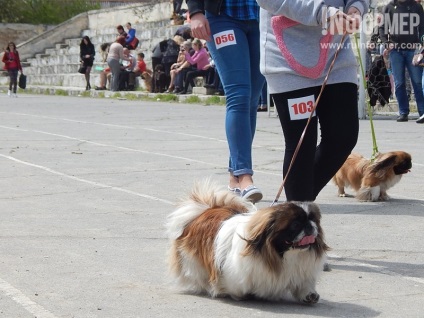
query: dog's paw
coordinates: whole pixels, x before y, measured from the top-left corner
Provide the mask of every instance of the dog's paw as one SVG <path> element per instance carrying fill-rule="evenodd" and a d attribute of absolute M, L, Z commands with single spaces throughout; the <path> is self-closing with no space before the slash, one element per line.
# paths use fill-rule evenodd
<path fill-rule="evenodd" d="M 319 300 L 320 297 L 318 293 L 314 292 L 311 292 L 304 297 L 302 301 L 307 304 L 316 304 Z"/>
<path fill-rule="evenodd" d="M 379 197 L 379 201 L 386 201 L 390 200 L 390 196 L 387 195 L 387 193 L 381 193 Z"/>
<path fill-rule="evenodd" d="M 342 197 L 350 198 L 355 197 L 353 195 L 345 193 L 342 193 L 337 196 Z"/>

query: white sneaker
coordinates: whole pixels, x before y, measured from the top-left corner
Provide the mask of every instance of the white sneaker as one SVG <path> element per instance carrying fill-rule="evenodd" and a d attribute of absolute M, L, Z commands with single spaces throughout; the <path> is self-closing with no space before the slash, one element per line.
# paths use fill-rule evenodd
<path fill-rule="evenodd" d="M 8 90 L 7 96 L 8 95 L 10 98 L 11 96 L 11 90 Z"/>

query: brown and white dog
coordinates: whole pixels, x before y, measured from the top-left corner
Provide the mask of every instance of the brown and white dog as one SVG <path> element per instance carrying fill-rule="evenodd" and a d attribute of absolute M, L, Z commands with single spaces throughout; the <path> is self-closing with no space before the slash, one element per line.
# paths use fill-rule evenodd
<path fill-rule="evenodd" d="M 408 173 L 412 167 L 412 160 L 410 154 L 402 151 L 395 151 L 386 153 L 378 153 L 374 161 L 372 161 L 358 154 L 352 153 L 332 179 L 338 188 L 338 194 L 343 197 L 347 196 L 345 192 L 344 188 L 348 186 L 352 187 L 357 193 L 356 198 L 362 201 L 385 201 L 389 199 L 387 190 L 392 187 L 401 180 L 402 175 Z"/>
<path fill-rule="evenodd" d="M 181 204 L 179 208 L 169 216 L 167 226 L 168 234 L 172 245 L 170 250 L 169 263 L 171 272 L 177 279 L 181 287 L 192 292 L 209 294 L 213 297 L 230 296 L 235 299 L 254 297 L 270 300 L 280 300 L 290 294 L 300 301 L 311 304 L 318 303 L 319 295 L 315 289 L 317 278 L 322 271 L 328 247 L 325 243 L 320 223 L 321 216 L 318 206 L 312 203 L 285 203 L 257 210 L 255 206 L 232 193 L 206 181 L 195 186 L 189 198 Z"/>

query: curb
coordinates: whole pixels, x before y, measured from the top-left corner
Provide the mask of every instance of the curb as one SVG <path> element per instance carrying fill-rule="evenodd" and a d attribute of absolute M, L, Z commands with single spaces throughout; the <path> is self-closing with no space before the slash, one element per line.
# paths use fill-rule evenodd
<path fill-rule="evenodd" d="M 162 93 L 151 93 L 143 91 L 129 91 L 111 92 L 107 90 L 99 90 L 99 91 L 92 89 L 87 92 L 84 88 L 76 87 L 50 86 L 34 85 L 28 85 L 25 90 L 18 88 L 18 93 L 25 94 L 53 95 L 60 96 L 86 97 L 97 98 L 110 98 L 134 100 L 148 100 L 157 101 L 180 102 L 191 103 L 196 104 L 196 103 L 209 105 L 210 104 L 225 105 L 226 97 L 224 96 L 213 95 L 193 94 L 181 95 Z M 5 85 L 0 85 L 0 93 L 6 93 L 9 87 Z"/>

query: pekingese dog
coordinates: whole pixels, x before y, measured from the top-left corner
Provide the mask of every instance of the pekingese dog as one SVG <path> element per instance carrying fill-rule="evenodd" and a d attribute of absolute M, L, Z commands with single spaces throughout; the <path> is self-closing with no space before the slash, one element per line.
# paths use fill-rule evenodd
<path fill-rule="evenodd" d="M 310 304 L 318 303 L 319 295 L 315 289 L 316 282 L 325 262 L 327 247 L 320 224 L 321 215 L 318 206 L 313 203 L 285 203 L 257 210 L 255 206 L 240 197 L 209 182 L 206 181 L 195 186 L 189 198 L 175 211 L 169 216 L 167 226 L 168 234 L 172 244 L 170 251 L 169 262 L 171 272 L 177 279 L 180 286 L 187 290 L 198 293 L 209 293 L 212 297 L 229 296 L 238 300 L 253 296 L 259 298 L 269 300 L 280 300 L 290 294 L 299 301 Z"/>
<path fill-rule="evenodd" d="M 394 151 L 386 153 L 378 153 L 374 161 L 372 161 L 358 154 L 351 154 L 333 178 L 334 182 L 338 188 L 338 194 L 343 197 L 347 196 L 345 192 L 344 188 L 348 186 L 352 187 L 356 192 L 356 198 L 362 201 L 384 201 L 388 200 L 387 190 L 399 182 L 403 175 L 409 172 L 412 167 L 411 155 L 402 151 Z"/>

